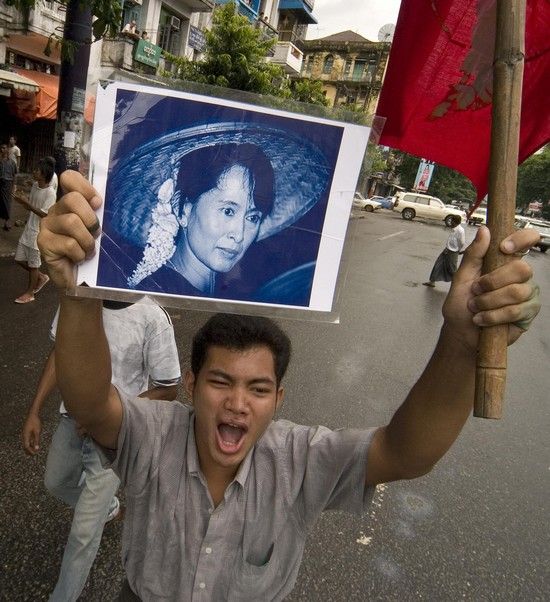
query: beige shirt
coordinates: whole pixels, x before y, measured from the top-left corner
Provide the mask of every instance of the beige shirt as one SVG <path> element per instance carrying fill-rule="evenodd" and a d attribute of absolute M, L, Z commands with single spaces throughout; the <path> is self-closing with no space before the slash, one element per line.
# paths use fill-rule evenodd
<path fill-rule="evenodd" d="M 307 534 L 324 510 L 335 509 L 361 513 L 371 500 L 374 488 L 365 489 L 365 468 L 368 449 L 374 431 L 348 430 L 332 431 L 323 427 L 308 427 L 281 420 L 272 423 L 242 463 L 234 480 L 226 490 L 223 500 L 215 509 L 199 464 L 194 435 L 194 416 L 192 408 L 180 404 L 123 398 L 123 421 L 119 436 L 117 457 L 111 465 L 125 486 L 127 506 L 124 528 L 122 557 L 129 583 L 133 591 L 144 601 L 157 600 L 240 602 L 284 599 L 291 592 L 297 577 Z"/>

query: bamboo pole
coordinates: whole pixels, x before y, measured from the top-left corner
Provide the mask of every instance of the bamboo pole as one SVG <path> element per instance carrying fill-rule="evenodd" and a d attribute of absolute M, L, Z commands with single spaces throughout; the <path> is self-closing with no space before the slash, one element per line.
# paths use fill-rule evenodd
<path fill-rule="evenodd" d="M 499 251 L 500 242 L 514 230 L 515 199 L 516 194 L 522 88 L 525 42 L 525 22 L 526 0 L 497 0 L 497 15 L 493 83 L 493 95 L 490 168 L 489 175 L 488 226 L 491 232 L 491 243 L 483 265 L 483 272 L 488 273 L 511 259 Z M 474 411 L 474 416 L 497 419 L 501 417 L 506 380 L 508 326 L 495 326 L 482 329 L 478 348 Z"/>

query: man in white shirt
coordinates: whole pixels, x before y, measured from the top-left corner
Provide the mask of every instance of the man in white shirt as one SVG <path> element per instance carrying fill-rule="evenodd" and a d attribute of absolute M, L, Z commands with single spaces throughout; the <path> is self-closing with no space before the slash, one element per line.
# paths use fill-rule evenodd
<path fill-rule="evenodd" d="M 457 215 L 451 216 L 452 230 L 447 240 L 445 250 L 438 256 L 430 274 L 429 281 L 423 283 L 423 285 L 433 288 L 436 281 L 443 281 L 447 282 L 451 281 L 458 268 L 458 257 L 463 251 L 465 247 L 465 231 L 461 224 L 461 217 Z"/>
<path fill-rule="evenodd" d="M 116 517 L 120 511 L 120 503 L 116 495 L 120 481 L 112 470 L 104 468 L 104 459 L 91 438 L 84 433 L 62 404 L 60 408 L 60 420 L 51 442 L 46 466 L 45 485 L 50 493 L 75 509 L 71 529 L 65 549 L 58 581 L 49 602 L 75 602 L 82 592 L 99 547 L 105 522 Z M 107 301 L 103 302 L 102 316 L 108 339 L 111 356 L 112 383 L 123 390 L 130 390 L 134 396 L 150 399 L 174 400 L 176 396 L 180 377 L 180 367 L 172 323 L 167 313 L 158 305 L 142 301 L 134 304 Z M 30 455 L 36 454 L 39 449 L 41 429 L 40 411 L 46 399 L 56 386 L 55 354 L 53 348 L 45 365 L 23 428 L 22 437 L 24 450 Z M 51 325 L 50 338 L 55 342 L 59 310 Z"/>
<path fill-rule="evenodd" d="M 16 164 L 19 171 L 20 169 L 20 165 L 21 153 L 20 148 L 16 145 L 16 136 L 11 136 L 9 139 L 9 144 L 8 148 L 9 156 Z"/>

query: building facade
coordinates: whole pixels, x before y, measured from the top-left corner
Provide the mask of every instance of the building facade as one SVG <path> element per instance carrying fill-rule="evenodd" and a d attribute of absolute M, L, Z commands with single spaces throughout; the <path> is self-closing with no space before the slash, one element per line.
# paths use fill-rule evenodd
<path fill-rule="evenodd" d="M 317 19 L 313 16 L 314 0 L 215 0 L 219 4 L 225 4 L 231 1 L 235 1 L 238 12 L 248 18 L 253 25 L 261 29 L 267 37 L 276 39 L 277 41 L 269 61 L 281 65 L 287 74 L 291 76 L 297 76 L 301 73 L 303 58 L 303 46 L 308 25 L 317 23 Z"/>
<path fill-rule="evenodd" d="M 303 43 L 304 58 L 301 73 L 302 77 L 310 78 L 322 81 L 326 96 L 331 106 L 350 105 L 369 114 L 375 113 L 389 55 L 391 44 L 387 42 L 373 42 L 352 31 L 346 31 L 320 39 L 308 40 Z"/>
<path fill-rule="evenodd" d="M 22 169 L 29 170 L 38 158 L 52 153 L 53 137 L 60 69 L 60 51 L 54 42 L 46 52 L 51 33 L 62 38 L 65 18 L 65 6 L 55 1 L 41 0 L 26 14 L 0 0 L 0 139 L 16 134 L 23 152 Z M 230 0 L 123 0 L 120 33 L 113 38 L 107 37 L 92 43 L 87 82 L 88 95 L 93 94 L 98 81 L 112 79 L 138 81 L 171 68 L 163 56 L 163 51 L 192 60 L 201 60 L 205 49 L 205 31 L 211 27 L 213 10 L 216 4 L 224 4 Z M 269 60 L 282 66 L 289 76 L 298 76 L 302 70 L 303 50 L 307 25 L 317 22 L 312 13 L 315 0 L 234 0 L 238 12 L 248 18 L 252 25 L 262 30 L 264 35 L 277 41 Z M 34 103 L 34 114 L 29 108 L 31 99 Z"/>

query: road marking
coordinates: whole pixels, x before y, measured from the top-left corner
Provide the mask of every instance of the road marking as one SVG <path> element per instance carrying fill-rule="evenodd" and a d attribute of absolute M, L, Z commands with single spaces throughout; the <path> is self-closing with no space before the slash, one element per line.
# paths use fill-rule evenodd
<path fill-rule="evenodd" d="M 380 240 L 385 240 L 404 233 L 404 231 L 399 231 L 394 233 L 377 239 L 377 240 L 382 241 Z"/>

